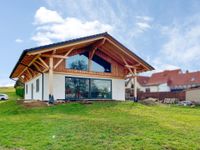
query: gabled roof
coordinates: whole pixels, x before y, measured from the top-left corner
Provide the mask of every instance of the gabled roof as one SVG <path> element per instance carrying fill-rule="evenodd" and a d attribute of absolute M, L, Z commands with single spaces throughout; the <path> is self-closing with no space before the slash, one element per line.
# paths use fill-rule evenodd
<path fill-rule="evenodd" d="M 20 70 L 22 70 L 27 66 L 22 65 L 22 61 L 24 65 L 24 61 L 25 62 L 27 63 L 32 61 L 37 55 L 36 54 L 38 53 L 47 52 L 54 49 L 63 49 L 67 47 L 70 47 L 75 46 L 73 47 L 87 46 L 96 42 L 99 40 L 106 38 L 110 43 L 108 44 L 107 42 L 107 47 L 111 46 L 109 45 L 114 45 L 115 47 L 116 48 L 108 51 L 108 52 L 112 54 L 119 55 L 124 55 L 126 59 L 129 59 L 129 62 L 133 62 L 132 66 L 135 62 L 139 62 L 144 69 L 141 72 L 145 71 L 154 70 L 154 68 L 146 62 L 131 51 L 119 42 L 106 32 L 104 33 L 102 33 L 89 36 L 75 39 L 70 40 L 62 42 L 37 47 L 24 50 L 21 55 L 14 68 L 10 75 L 10 78 L 16 78 L 20 74 Z M 120 61 L 123 61 L 119 59 L 117 59 Z"/>
<path fill-rule="evenodd" d="M 181 73 L 181 70 L 179 69 L 175 69 L 177 70 L 165 70 L 165 71 L 152 74 L 152 75 L 149 80 L 147 84 L 148 85 L 157 85 L 165 83 L 169 83 L 167 82 L 172 78 L 173 78 Z"/>
<path fill-rule="evenodd" d="M 195 84 L 200 84 L 200 71 L 196 72 L 190 72 L 190 73 L 188 72 L 180 74 L 179 74 L 175 76 L 171 79 L 170 84 L 171 87 L 178 86 L 190 85 Z"/>
<path fill-rule="evenodd" d="M 140 85 L 145 86 L 148 82 L 150 78 L 151 77 L 143 76 L 138 76 L 137 80 Z"/>

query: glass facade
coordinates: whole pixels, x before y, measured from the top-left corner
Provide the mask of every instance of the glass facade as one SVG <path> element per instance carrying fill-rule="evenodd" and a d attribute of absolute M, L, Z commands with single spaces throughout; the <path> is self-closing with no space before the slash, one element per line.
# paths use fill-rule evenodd
<path fill-rule="evenodd" d="M 66 59 L 66 68 L 78 70 L 82 70 L 87 71 L 88 69 L 88 61 L 89 53 L 87 52 L 79 54 L 78 54 L 70 57 Z M 96 55 L 94 55 L 92 59 L 92 64 L 91 71 L 98 72 L 109 72 L 110 74 L 111 70 L 111 64 L 106 61 L 100 57 Z"/>
<path fill-rule="evenodd" d="M 92 59 L 92 70 L 90 71 L 101 72 L 109 72 L 110 74 L 111 70 L 111 64 L 106 61 L 100 57 L 96 55 L 94 55 L 94 57 Z"/>
<path fill-rule="evenodd" d="M 68 78 L 67 76 L 65 83 L 65 95 L 66 99 L 88 99 L 89 97 L 89 79 L 81 78 L 76 78 L 70 77 Z"/>
<path fill-rule="evenodd" d="M 65 84 L 65 98 L 70 100 L 71 99 L 75 100 L 78 99 L 111 99 L 112 97 L 112 84 L 111 80 L 99 79 L 78 78 L 72 77 L 66 77 Z"/>
<path fill-rule="evenodd" d="M 88 53 L 83 53 L 79 54 L 72 56 L 68 58 L 67 59 L 66 64 L 66 68 L 78 70 L 82 70 L 87 71 L 88 69 Z"/>
<path fill-rule="evenodd" d="M 111 80 L 94 79 L 93 79 L 91 79 L 91 98 L 98 99 L 110 99 L 111 97 Z"/>

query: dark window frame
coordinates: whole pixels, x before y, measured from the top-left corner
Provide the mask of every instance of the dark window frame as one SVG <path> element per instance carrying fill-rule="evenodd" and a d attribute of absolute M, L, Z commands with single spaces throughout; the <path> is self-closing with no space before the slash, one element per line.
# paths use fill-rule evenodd
<path fill-rule="evenodd" d="M 87 52 L 83 52 L 85 53 L 81 53 L 74 55 L 70 56 L 70 57 L 65 59 L 65 67 L 66 69 L 79 70 L 84 71 L 88 71 L 88 66 L 89 66 L 88 62 L 89 58 L 88 59 L 89 53 Z M 74 69 L 69 67 L 70 63 L 69 65 L 69 59 L 75 56 L 82 57 L 84 58 L 82 59 L 78 59 L 75 61 L 73 62 L 80 61 L 81 61 L 85 59 L 86 58 L 87 59 L 86 62 L 86 68 L 84 69 Z"/>
<path fill-rule="evenodd" d="M 88 79 L 89 81 L 89 98 L 85 98 L 88 99 L 93 99 L 96 100 L 94 99 L 108 100 L 112 99 L 112 93 L 113 95 L 112 86 L 112 79 L 106 79 L 94 78 L 90 78 L 76 77 L 65 76 L 65 84 L 68 77 L 69 78 L 73 78 L 84 79 Z M 111 87 L 110 92 L 110 98 L 92 98 L 91 95 L 91 80 L 97 80 L 110 81 L 110 89 Z M 70 99 L 66 97 L 66 93 L 65 95 L 65 100 L 66 100 Z M 66 91 L 66 87 L 65 85 L 65 89 Z M 79 100 L 81 99 L 76 99 Z"/>
<path fill-rule="evenodd" d="M 87 71 L 105 73 L 112 73 L 112 64 L 103 58 L 95 54 L 94 55 L 92 59 L 91 60 L 91 66 L 90 70 L 88 70 L 89 68 L 88 69 L 89 65 L 89 52 L 87 51 L 85 52 L 73 55 L 66 59 L 65 60 L 65 68 L 68 69 L 76 70 Z M 69 64 L 70 66 L 69 61 L 70 57 L 73 57 L 76 56 L 80 57 L 85 56 L 84 58 L 85 60 L 85 58 L 87 59 L 86 62 L 86 69 L 76 69 L 70 68 Z M 93 63 L 94 65 L 95 63 L 104 69 L 104 71 L 98 71 L 98 69 L 95 70 Z M 98 63 L 101 62 L 104 61 L 103 64 Z M 78 62 L 79 61 L 84 59 L 82 59 L 78 59 Z M 106 65 L 107 63 L 107 67 L 106 69 Z M 75 61 L 73 62 L 76 62 L 77 60 Z M 107 69 L 108 71 L 105 70 Z"/>
<path fill-rule="evenodd" d="M 28 94 L 28 84 L 26 84 L 26 94 Z"/>
<path fill-rule="evenodd" d="M 40 88 L 40 80 L 38 79 L 36 79 L 36 92 L 39 92 Z"/>

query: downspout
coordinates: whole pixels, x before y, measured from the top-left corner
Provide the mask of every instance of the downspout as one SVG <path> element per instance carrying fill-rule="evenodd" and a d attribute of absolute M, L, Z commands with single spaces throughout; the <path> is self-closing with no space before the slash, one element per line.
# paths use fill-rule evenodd
<path fill-rule="evenodd" d="M 42 100 L 44 100 L 44 73 L 42 73 Z"/>

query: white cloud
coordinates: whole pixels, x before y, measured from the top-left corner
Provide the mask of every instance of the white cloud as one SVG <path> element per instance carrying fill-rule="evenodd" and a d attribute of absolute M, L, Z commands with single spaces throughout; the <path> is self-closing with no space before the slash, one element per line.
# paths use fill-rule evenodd
<path fill-rule="evenodd" d="M 66 39 L 79 37 L 83 36 L 90 35 L 102 32 L 110 31 L 114 28 L 111 25 L 102 23 L 97 20 L 91 21 L 83 21 L 77 18 L 72 17 L 62 18 L 56 11 L 52 11 L 45 8 L 42 8 L 46 10 L 45 15 L 50 16 L 52 13 L 57 15 L 54 15 L 54 19 L 52 20 L 46 19 L 48 20 L 42 20 L 42 17 L 36 17 L 35 18 L 35 22 L 39 22 L 39 24 L 37 24 L 37 27 L 35 35 L 32 38 L 32 40 L 36 41 L 39 45 L 49 44 L 53 42 L 55 40 L 64 40 Z M 43 16 L 44 12 L 38 11 L 36 12 L 37 16 Z M 62 20 L 61 22 L 57 21 L 55 20 Z M 48 24 L 44 24 L 47 23 L 48 21 Z M 39 11 L 41 9 L 40 7 Z"/>
<path fill-rule="evenodd" d="M 144 22 L 137 22 L 136 24 L 139 28 L 139 29 L 143 30 L 143 31 L 151 28 L 151 27 L 148 23 Z"/>
<path fill-rule="evenodd" d="M 147 31 L 152 28 L 152 24 L 153 18 L 152 18 L 148 16 L 136 16 L 135 19 L 135 24 L 132 30 L 132 32 L 129 32 L 130 37 L 134 37 L 136 38 L 137 36 L 137 39 L 139 35 L 141 35 Z"/>
<path fill-rule="evenodd" d="M 176 63 L 187 65 L 200 60 L 200 25 L 194 25 L 196 26 L 191 25 L 184 27 L 186 26 L 178 26 L 176 25 L 172 27 L 166 27 L 163 29 L 163 33 L 168 36 L 168 40 L 163 46 L 163 48 L 161 52 L 164 55 L 162 56 L 166 56 L 165 60 L 166 59 L 173 62 L 178 62 Z"/>
<path fill-rule="evenodd" d="M 153 20 L 154 19 L 148 16 L 136 16 L 136 25 L 138 28 L 138 30 L 139 28 L 142 32 L 151 28 L 151 24 Z"/>
<path fill-rule="evenodd" d="M 62 17 L 55 11 L 49 10 L 44 7 L 40 7 L 36 12 L 35 17 L 35 22 L 33 23 L 38 24 L 54 23 L 60 23 L 64 21 Z"/>
<path fill-rule="evenodd" d="M 22 39 L 18 38 L 14 41 L 17 43 L 22 43 L 24 41 Z"/>
<path fill-rule="evenodd" d="M 148 16 L 136 16 L 136 19 L 149 22 L 149 21 L 153 21 L 153 18 Z"/>

